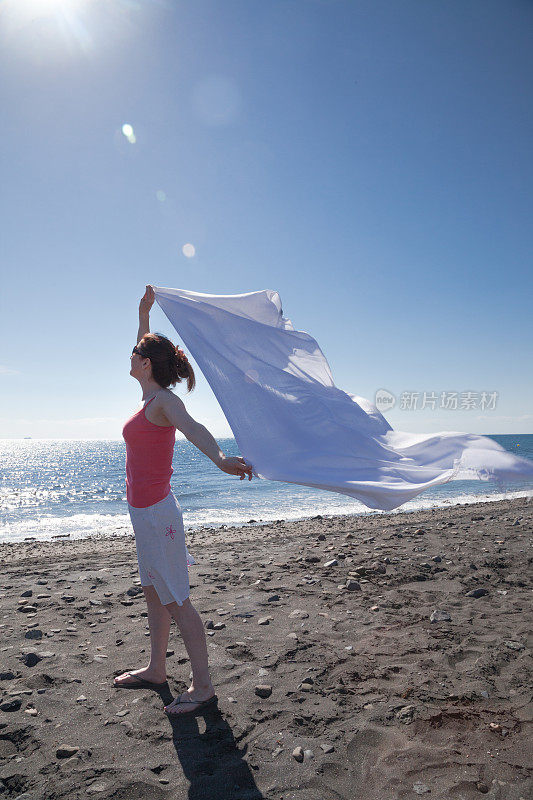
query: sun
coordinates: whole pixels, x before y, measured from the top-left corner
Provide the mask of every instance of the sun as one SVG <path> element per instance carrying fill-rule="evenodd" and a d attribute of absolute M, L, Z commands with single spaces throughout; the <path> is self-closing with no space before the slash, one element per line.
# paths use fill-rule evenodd
<path fill-rule="evenodd" d="M 90 20 L 86 13 L 93 4 L 93 0 L 0 0 L 0 28 L 4 31 L 11 46 L 22 54 L 29 48 L 37 59 L 40 54 L 47 53 L 48 59 L 52 48 L 55 59 L 78 52 L 88 52 L 92 46 L 92 34 L 86 23 Z"/>
<path fill-rule="evenodd" d="M 89 0 L 5 0 L 0 3 L 0 16 L 18 26 L 49 18 L 60 17 L 66 15 L 70 15 L 75 11 L 86 5 Z"/>
<path fill-rule="evenodd" d="M 34 17 L 45 16 L 65 10 L 71 10 L 81 4 L 82 0 L 17 0 L 16 4 L 19 9 L 25 13 L 29 13 Z"/>

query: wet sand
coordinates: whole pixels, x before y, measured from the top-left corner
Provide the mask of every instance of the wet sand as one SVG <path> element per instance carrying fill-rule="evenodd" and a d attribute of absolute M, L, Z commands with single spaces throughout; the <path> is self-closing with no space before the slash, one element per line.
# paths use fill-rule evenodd
<path fill-rule="evenodd" d="M 114 675 L 147 665 L 150 651 L 145 602 L 139 583 L 133 536 L 0 545 L 3 574 L 0 586 L 0 797 L 24 800 L 182 798 L 186 800 L 395 800 L 420 796 L 468 800 L 486 796 L 503 800 L 526 800 L 532 793 L 531 531 L 533 503 L 524 498 L 397 514 L 327 517 L 188 533 L 187 543 L 198 563 L 190 567 L 191 599 L 205 623 L 212 678 L 219 698 L 218 707 L 198 717 L 168 719 L 162 707 L 189 685 L 190 664 L 175 622 L 171 627 L 167 664 L 170 692 L 113 688 Z"/>

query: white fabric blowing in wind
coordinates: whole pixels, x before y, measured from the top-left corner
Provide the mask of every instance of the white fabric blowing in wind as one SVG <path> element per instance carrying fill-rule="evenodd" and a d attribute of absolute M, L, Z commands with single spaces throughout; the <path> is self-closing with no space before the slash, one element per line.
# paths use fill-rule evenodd
<path fill-rule="evenodd" d="M 476 479 L 497 481 L 501 487 L 504 481 L 533 478 L 533 461 L 511 454 L 492 439 L 480 435 L 458 432 L 419 434 L 394 431 L 376 407 L 366 399 L 335 387 L 330 367 L 316 340 L 306 332 L 295 330 L 290 320 L 284 317 L 279 293 L 270 289 L 232 295 L 217 295 L 154 286 L 155 298 L 195 360 L 219 401 L 242 455 L 257 478 L 294 483 L 350 495 L 372 509 L 393 510 L 430 487 L 453 480 Z"/>

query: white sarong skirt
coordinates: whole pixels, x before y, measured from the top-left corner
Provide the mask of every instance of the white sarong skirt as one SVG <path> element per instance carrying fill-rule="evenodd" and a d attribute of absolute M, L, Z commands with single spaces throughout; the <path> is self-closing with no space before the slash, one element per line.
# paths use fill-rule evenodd
<path fill-rule="evenodd" d="M 162 604 L 177 602 L 179 606 L 189 597 L 189 585 L 188 566 L 197 563 L 186 547 L 182 510 L 174 494 L 171 490 L 163 500 L 144 508 L 133 507 L 128 503 L 129 513 L 134 531 L 141 586 L 153 585 Z"/>

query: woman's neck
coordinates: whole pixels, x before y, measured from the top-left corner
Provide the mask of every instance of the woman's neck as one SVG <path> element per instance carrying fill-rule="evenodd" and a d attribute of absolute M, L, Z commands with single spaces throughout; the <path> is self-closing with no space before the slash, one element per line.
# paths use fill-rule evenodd
<path fill-rule="evenodd" d="M 151 383 L 141 384 L 142 394 L 142 400 L 143 402 L 149 398 L 154 396 L 158 392 L 162 390 L 161 386 L 154 382 L 149 382 Z"/>
<path fill-rule="evenodd" d="M 157 393 L 158 392 L 154 392 L 151 394 L 147 394 L 147 395 L 142 397 L 142 402 L 148 401 L 149 400 L 153 398 Z"/>

